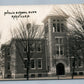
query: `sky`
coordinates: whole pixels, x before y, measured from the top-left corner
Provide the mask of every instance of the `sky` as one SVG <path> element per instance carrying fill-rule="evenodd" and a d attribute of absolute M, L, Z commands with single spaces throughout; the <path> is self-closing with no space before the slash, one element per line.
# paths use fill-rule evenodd
<path fill-rule="evenodd" d="M 3 44 L 9 41 L 10 41 L 10 40 L 12 36 L 10 30 L 14 31 L 12 30 L 18 28 L 19 28 L 19 24 L 22 20 L 25 24 L 27 21 L 32 23 L 32 22 L 36 23 L 34 24 L 43 25 L 43 21 L 46 17 L 52 13 L 54 7 L 56 10 L 60 10 L 58 9 L 61 8 L 67 13 L 69 13 L 66 11 L 69 11 L 68 6 L 70 5 L 64 4 L 66 5 L 60 4 L 62 5 L 21 5 L 15 6 L 17 5 L 13 6 L 15 5 L 11 6 L 0 6 L 0 20 L 1 18 L 0 23 L 0 33 L 2 34 L 1 39 L 1 44 Z M 18 15 L 16 16 L 20 15 L 15 13 L 17 12 L 27 12 L 27 14 L 21 14 L 22 16 L 27 15 L 25 16 L 29 15 L 28 19 L 24 18 L 20 19 L 22 18 L 16 18 L 18 19 L 14 18 L 12 18 L 16 15 Z M 32 11 L 36 11 L 36 13 L 28 13 L 29 11 L 32 12 Z M 11 14 L 10 14 L 8 13 L 13 13 Z M 12 14 L 14 13 L 16 14 Z"/>
<path fill-rule="evenodd" d="M 31 6 L 1 6 L 0 9 L 1 10 L 0 17 L 1 18 L 0 23 L 1 23 L 0 26 L 0 30 L 2 33 L 1 43 L 3 43 L 9 40 L 10 40 L 11 37 L 10 30 L 11 29 L 19 27 L 19 24 L 20 20 L 24 22 L 28 20 L 30 22 L 35 22 L 35 24 L 42 25 L 44 24 L 42 23 L 43 19 L 47 16 L 45 15 L 48 15 L 52 7 L 52 5 L 43 5 L 45 6 L 41 5 L 40 6 L 38 5 L 34 5 L 36 6 L 33 5 Z M 11 18 L 13 17 L 11 16 L 15 14 L 8 14 L 10 12 L 11 13 L 16 12 L 14 13 L 19 12 L 29 12 L 29 11 L 33 12 L 31 11 L 36 11 L 36 13 L 32 13 L 28 14 L 30 13 L 26 14 L 21 14 L 23 15 L 27 15 L 31 16 L 27 18 L 29 19 L 24 18 L 20 19 L 22 18 L 15 19 L 17 18 Z M 18 13 L 17 15 L 19 15 Z"/>
<path fill-rule="evenodd" d="M 84 0 L 0 0 L 0 5 L 26 5 L 37 4 L 35 5 L 40 4 L 74 4 L 77 3 L 75 4 L 80 3 L 84 3 Z"/>
<path fill-rule="evenodd" d="M 3 33 L 1 43 L 3 43 L 8 40 L 10 40 L 10 37 L 9 28 L 13 27 L 12 28 L 17 25 L 18 21 L 12 20 L 11 21 L 10 15 L 5 15 L 4 17 L 4 12 L 8 10 L 11 11 L 16 11 L 21 10 L 21 11 L 25 10 L 26 11 L 30 10 L 34 10 L 38 11 L 38 13 L 33 15 L 29 15 L 37 21 L 34 22 L 40 23 L 41 23 L 41 22 L 46 15 L 47 15 L 50 10 L 51 10 L 52 6 L 48 6 L 54 4 L 54 5 L 59 4 L 73 4 L 84 3 L 84 0 L 0 0 L 0 19 L 1 17 L 0 24 L 1 22 L 0 27 L 0 32 Z M 45 4 L 49 5 L 45 7 L 46 6 L 40 7 L 42 6 L 38 7 L 36 6 L 30 7 L 33 5 L 47 5 Z M 23 6 L 25 7 L 22 7 Z M 38 18 L 39 17 L 41 18 Z M 36 18 L 38 19 L 35 19 Z"/>

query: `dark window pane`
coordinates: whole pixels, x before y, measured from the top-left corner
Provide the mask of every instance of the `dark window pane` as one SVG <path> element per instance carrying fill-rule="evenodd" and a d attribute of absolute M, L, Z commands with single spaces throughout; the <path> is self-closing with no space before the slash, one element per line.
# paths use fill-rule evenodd
<path fill-rule="evenodd" d="M 35 76 L 35 74 L 31 74 L 31 78 L 34 78 Z"/>
<path fill-rule="evenodd" d="M 60 44 L 64 43 L 63 42 L 63 38 L 60 38 Z"/>
<path fill-rule="evenodd" d="M 36 45 L 36 51 L 41 51 L 41 42 L 37 42 Z"/>
<path fill-rule="evenodd" d="M 63 51 L 60 51 L 60 54 L 63 55 Z"/>
<path fill-rule="evenodd" d="M 72 73 L 75 75 L 77 75 L 77 72 Z"/>
<path fill-rule="evenodd" d="M 27 47 L 28 46 L 24 47 L 24 51 L 27 52 Z"/>
<path fill-rule="evenodd" d="M 60 54 L 63 55 L 64 48 L 62 47 L 64 46 L 60 46 Z"/>
<path fill-rule="evenodd" d="M 57 21 L 55 19 L 52 21 Z"/>
<path fill-rule="evenodd" d="M 57 32 L 60 32 L 60 25 L 61 24 L 57 23 Z"/>
<path fill-rule="evenodd" d="M 35 51 L 35 43 L 32 43 L 31 41 L 30 46 L 30 51 Z"/>
<path fill-rule="evenodd" d="M 59 51 L 57 51 L 57 55 L 59 55 Z"/>
<path fill-rule="evenodd" d="M 25 73 L 24 78 L 27 78 L 27 75 Z"/>
<path fill-rule="evenodd" d="M 56 54 L 59 55 L 59 46 L 56 46 Z"/>
<path fill-rule="evenodd" d="M 42 77 L 42 74 L 38 74 L 38 77 Z"/>
<path fill-rule="evenodd" d="M 45 26 L 45 33 L 48 33 L 48 26 L 49 25 Z"/>
<path fill-rule="evenodd" d="M 61 31 L 64 32 L 64 24 L 62 22 L 61 27 Z"/>
<path fill-rule="evenodd" d="M 8 70 L 10 70 L 10 62 L 8 62 Z"/>
<path fill-rule="evenodd" d="M 35 68 L 34 65 L 34 60 L 31 60 L 31 68 Z"/>
<path fill-rule="evenodd" d="M 59 20 L 57 18 L 57 22 L 59 22 Z"/>
<path fill-rule="evenodd" d="M 79 58 L 79 62 L 78 65 L 81 66 L 82 66 L 82 62 L 81 58 Z"/>
<path fill-rule="evenodd" d="M 83 75 L 83 72 L 79 72 L 79 75 Z"/>
<path fill-rule="evenodd" d="M 38 68 L 41 68 L 43 66 L 41 65 L 42 63 L 41 64 L 42 60 L 40 59 L 38 59 Z"/>
<path fill-rule="evenodd" d="M 27 67 L 27 60 L 24 60 L 24 63 L 26 69 Z"/>
<path fill-rule="evenodd" d="M 60 43 L 59 42 L 59 39 L 57 37 L 56 39 L 56 44 Z"/>
<path fill-rule="evenodd" d="M 11 78 L 11 75 L 7 75 L 7 78 Z"/>

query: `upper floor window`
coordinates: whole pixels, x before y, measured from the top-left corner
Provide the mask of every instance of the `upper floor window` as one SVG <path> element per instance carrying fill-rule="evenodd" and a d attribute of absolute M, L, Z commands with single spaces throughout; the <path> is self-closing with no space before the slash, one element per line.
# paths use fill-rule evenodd
<path fill-rule="evenodd" d="M 29 48 L 30 50 L 30 52 L 40 52 L 42 49 L 42 42 L 40 41 L 30 41 L 29 46 L 28 50 Z M 24 50 L 26 53 L 27 51 L 27 45 L 25 45 Z"/>
<path fill-rule="evenodd" d="M 24 46 L 24 52 L 27 52 L 27 46 Z"/>
<path fill-rule="evenodd" d="M 58 38 L 60 37 L 56 38 L 55 37 L 56 43 L 57 44 L 63 44 L 63 42 L 64 38 Z"/>
<path fill-rule="evenodd" d="M 56 38 L 56 44 L 57 44 L 61 43 L 59 42 L 59 38 Z"/>
<path fill-rule="evenodd" d="M 37 42 L 36 45 L 36 51 L 41 51 L 42 47 L 41 49 L 42 45 L 41 47 L 41 42 Z"/>
<path fill-rule="evenodd" d="M 56 30 L 56 25 L 57 24 L 53 23 L 53 32 L 56 32 L 57 28 Z"/>
<path fill-rule="evenodd" d="M 60 32 L 60 23 L 57 23 L 57 32 Z"/>
<path fill-rule="evenodd" d="M 61 23 L 61 32 L 64 32 L 64 25 L 65 24 Z"/>
<path fill-rule="evenodd" d="M 30 45 L 30 51 L 35 51 L 35 42 L 31 42 Z"/>
<path fill-rule="evenodd" d="M 60 46 L 56 46 L 56 55 L 59 55 L 60 50 L 59 52 L 59 50 Z"/>
<path fill-rule="evenodd" d="M 64 55 L 64 47 L 63 43 L 64 39 L 63 37 L 57 37 L 59 38 L 55 38 L 56 44 L 56 55 L 61 56 L 59 55 Z"/>
<path fill-rule="evenodd" d="M 60 48 L 60 55 L 63 55 L 64 53 L 64 46 L 61 45 Z"/>
<path fill-rule="evenodd" d="M 64 46 L 60 45 L 56 45 L 56 55 L 61 56 L 59 55 L 64 55 Z"/>
<path fill-rule="evenodd" d="M 62 22 L 59 21 L 61 20 L 57 20 L 57 22 L 53 22 L 53 32 L 64 32 L 64 23 Z"/>

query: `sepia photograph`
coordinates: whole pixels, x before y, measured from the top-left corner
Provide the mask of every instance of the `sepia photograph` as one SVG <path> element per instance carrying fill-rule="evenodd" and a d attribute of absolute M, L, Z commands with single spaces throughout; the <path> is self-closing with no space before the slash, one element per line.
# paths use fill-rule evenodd
<path fill-rule="evenodd" d="M 62 80 L 73 79 L 84 79 L 84 4 L 66 4 L 62 5 L 37 5 L 11 6 L 0 6 L 0 80 L 54 80 L 59 80 L 64 79 Z"/>

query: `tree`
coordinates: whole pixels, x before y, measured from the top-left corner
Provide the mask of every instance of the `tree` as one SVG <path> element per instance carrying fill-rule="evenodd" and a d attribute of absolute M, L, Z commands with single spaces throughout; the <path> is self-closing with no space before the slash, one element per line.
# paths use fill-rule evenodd
<path fill-rule="evenodd" d="M 72 62 L 72 68 L 73 66 L 72 73 L 72 80 L 74 75 L 75 69 L 76 64 L 77 66 L 77 62 L 75 61 L 78 61 L 80 57 L 80 53 L 81 53 L 83 57 L 83 49 L 84 45 L 82 44 L 84 40 L 84 12 L 83 14 L 84 10 L 83 12 L 84 6 L 84 4 L 78 4 L 76 5 L 69 5 L 70 12 L 71 12 L 69 21 L 67 22 L 70 24 L 72 28 L 70 31 L 71 32 L 70 36 L 70 40 L 71 39 L 69 43 L 70 43 L 69 46 L 70 44 L 69 52 L 70 50 L 70 55 L 74 57 L 73 61 Z"/>
<path fill-rule="evenodd" d="M 60 7 L 58 11 L 55 7 L 54 9 L 52 13 L 52 14 L 62 16 L 69 16 L 69 18 L 67 20 L 67 26 L 68 24 L 67 28 L 66 26 L 69 38 L 69 49 L 70 57 L 71 63 L 70 61 L 71 67 L 73 67 L 71 71 L 72 73 L 72 78 L 73 80 L 75 70 L 75 66 L 77 65 L 76 61 L 77 61 L 78 58 L 79 60 L 80 54 L 81 52 L 83 56 L 83 52 L 84 48 L 83 49 L 84 45 L 83 46 L 84 38 L 84 4 L 78 4 L 76 5 L 66 5 L 65 8 L 66 9 L 64 9 Z"/>
<path fill-rule="evenodd" d="M 27 71 L 26 74 L 28 75 L 26 76 L 27 80 L 29 79 L 29 75 L 30 61 L 30 43 L 29 39 L 33 39 L 41 37 L 40 38 L 43 36 L 43 31 L 45 30 L 41 31 L 40 30 L 40 26 L 39 25 L 35 25 L 35 23 L 27 23 L 29 22 L 23 23 L 22 20 L 19 24 L 19 28 L 16 28 L 12 30 L 13 29 L 10 30 L 12 35 L 12 38 L 15 38 L 19 40 L 19 42 L 23 47 L 24 49 L 25 47 L 25 43 L 21 40 L 23 39 L 24 40 L 25 38 L 26 42 L 26 51 L 25 49 L 27 57 L 27 62 L 26 60 L 25 64 L 22 56 L 21 51 L 19 51 L 19 47 L 17 46 L 20 44 L 16 44 L 17 49 L 18 47 L 18 52 L 21 58 L 21 59 L 26 67 Z"/>

